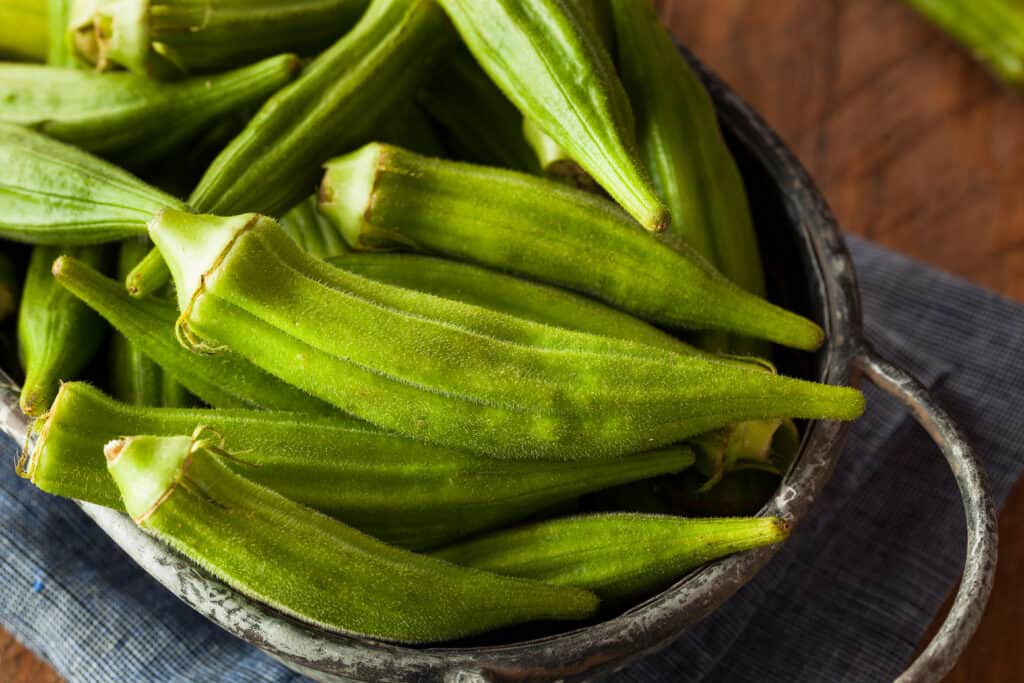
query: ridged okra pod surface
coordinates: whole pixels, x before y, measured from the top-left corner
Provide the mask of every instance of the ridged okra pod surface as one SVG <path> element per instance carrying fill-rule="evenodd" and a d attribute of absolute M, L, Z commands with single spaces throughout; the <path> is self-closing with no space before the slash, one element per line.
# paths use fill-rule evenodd
<path fill-rule="evenodd" d="M 291 238 L 306 252 L 319 258 L 337 257 L 352 252 L 344 240 L 330 221 L 319 212 L 316 196 L 311 195 L 286 213 L 280 220 L 280 225 Z"/>
<path fill-rule="evenodd" d="M 143 353 L 154 361 L 192 393 L 210 405 L 221 408 L 244 407 L 289 410 L 322 414 L 335 412 L 329 405 L 271 376 L 237 355 L 226 352 L 208 356 L 196 356 L 182 347 L 175 336 L 175 324 L 178 314 L 174 304 L 159 297 L 152 297 L 142 300 L 132 298 L 118 282 L 105 277 L 84 263 L 73 258 L 61 258 L 54 263 L 53 274 L 58 283 L 102 316 Z"/>
<path fill-rule="evenodd" d="M 431 642 L 453 639 L 535 619 L 581 619 L 593 614 L 599 600 L 589 592 L 468 569 L 391 546 L 262 487 L 226 465 L 234 457 L 217 446 L 211 438 L 199 433 L 194 436 L 160 437 L 138 436 L 112 442 L 105 448 L 109 470 L 122 493 L 128 513 L 140 525 L 237 590 L 301 620 L 334 630 L 400 642 Z"/>
<path fill-rule="evenodd" d="M 411 99 L 436 57 L 451 41 L 451 31 L 441 10 L 430 0 L 374 0 L 356 26 L 304 69 L 299 78 L 269 99 L 241 132 L 214 161 L 188 201 L 197 210 L 225 215 L 246 211 L 257 212 L 276 217 L 281 215 L 315 190 L 320 164 L 330 157 L 370 140 L 379 119 L 400 103 Z"/>
<path fill-rule="evenodd" d="M 98 455 L 106 442 L 129 432 L 171 437 L 203 423 L 244 452 L 245 464 L 226 463 L 251 479 L 295 501 L 336 518 L 386 542 L 412 549 L 429 548 L 518 520 L 554 505 L 606 487 L 686 469 L 694 460 L 688 448 L 676 447 L 616 459 L 579 462 L 494 460 L 413 441 L 351 418 L 330 418 L 277 411 L 220 410 L 137 407 L 114 401 L 88 385 L 73 382 L 62 385 L 31 452 L 25 454 L 23 471 L 41 490 L 120 508 L 120 498 Z"/>
<path fill-rule="evenodd" d="M 375 280 L 422 292 L 479 306 L 543 324 L 610 337 L 640 342 L 684 354 L 701 352 L 666 333 L 634 317 L 586 297 L 561 289 L 465 263 L 427 256 L 399 253 L 387 254 L 353 253 L 328 259 L 330 263 L 350 272 Z"/>
<path fill-rule="evenodd" d="M 334 267 L 302 252 L 272 220 L 253 214 L 224 218 L 166 211 L 149 224 L 151 237 L 168 261 L 179 297 L 181 340 L 197 352 L 216 354 L 222 346 L 231 349 L 267 371 L 349 413 L 397 433 L 436 444 L 503 457 L 595 458 L 655 448 L 736 420 L 782 416 L 849 419 L 861 414 L 864 402 L 858 391 L 774 376 L 741 363 L 680 354 L 648 345 L 546 326 L 492 310 L 370 280 Z"/>
<path fill-rule="evenodd" d="M 109 344 L 110 388 L 115 397 L 130 404 L 144 406 L 185 406 L 189 399 L 188 392 L 175 380 L 122 334 L 115 331 L 111 336 Z M 145 239 L 131 239 L 121 243 L 118 253 L 118 277 L 123 277 L 149 250 L 149 241 Z"/>
<path fill-rule="evenodd" d="M 315 53 L 345 33 L 355 22 L 368 4 L 367 0 L 178 0 L 75 0 L 68 29 L 77 58 L 102 70 L 122 66 L 140 75 L 152 78 L 174 78 L 186 73 L 215 71 L 241 66 L 280 52 Z"/>
<path fill-rule="evenodd" d="M 816 349 L 822 341 L 822 330 L 814 323 L 736 287 L 684 244 L 672 249 L 638 227 L 624 212 L 606 200 L 561 184 L 512 171 L 422 157 L 396 147 L 372 143 L 355 152 L 329 161 L 320 192 L 321 211 L 336 223 L 350 245 L 359 249 L 415 249 L 476 263 L 584 292 L 640 317 L 662 325 L 692 329 L 716 329 L 745 334 L 804 349 Z"/>
<path fill-rule="evenodd" d="M 496 532 L 437 551 L 432 556 L 458 564 L 512 576 L 535 579 L 547 583 L 585 588 L 598 594 L 605 603 L 617 603 L 662 589 L 700 565 L 734 553 L 780 542 L 788 536 L 788 526 L 778 518 L 709 518 L 693 519 L 665 515 L 630 513 L 603 513 L 548 520 L 521 527 Z"/>
<path fill-rule="evenodd" d="M 73 379 L 92 359 L 106 334 L 106 324 L 91 309 L 58 284 L 51 274 L 51 265 L 62 253 L 69 252 L 95 266 L 105 262 L 103 247 L 91 247 L 69 250 L 53 247 L 37 246 L 32 251 L 27 271 L 19 313 L 17 331 L 19 353 L 25 373 L 19 407 L 28 415 L 37 416 L 46 411 L 56 394 L 61 381 Z"/>
<path fill-rule="evenodd" d="M 439 0 L 461 36 L 481 66 L 523 114 L 571 154 L 582 167 L 646 229 L 656 231 L 666 228 L 672 219 L 639 161 L 630 105 L 607 52 L 584 6 L 564 0 Z"/>
<path fill-rule="evenodd" d="M 76 246 L 103 243 L 146 234 L 146 223 L 164 207 L 185 208 L 181 201 L 152 187 L 125 171 L 89 153 L 22 127 L 0 123 L 0 237 L 15 241 L 47 245 Z"/>
<path fill-rule="evenodd" d="M 292 80 L 299 67 L 298 59 L 292 55 L 282 55 L 226 73 L 165 83 L 128 73 L 99 74 L 91 71 L 26 64 L 0 64 L 0 121 L 24 126 L 93 153 L 136 167 L 161 159 L 212 122 L 242 107 L 258 103 Z"/>

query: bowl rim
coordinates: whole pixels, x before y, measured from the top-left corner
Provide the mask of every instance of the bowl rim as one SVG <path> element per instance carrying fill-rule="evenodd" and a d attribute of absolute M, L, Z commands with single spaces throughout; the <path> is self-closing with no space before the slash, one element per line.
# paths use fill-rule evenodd
<path fill-rule="evenodd" d="M 207 573 L 179 553 L 140 530 L 124 515 L 92 504 L 80 503 L 84 511 L 149 574 L 192 608 L 231 633 L 268 652 L 292 668 L 322 680 L 435 680 L 486 681 L 498 679 L 578 680 L 620 668 L 671 643 L 688 627 L 711 613 L 757 574 L 779 548 L 773 546 L 725 558 L 693 571 L 666 590 L 623 613 L 600 622 L 539 639 L 501 645 L 474 647 L 412 647 L 329 631 L 295 620 L 243 595 Z M 822 382 L 857 386 L 859 377 L 854 363 L 862 344 L 861 309 L 854 267 L 834 217 L 803 166 L 763 119 L 719 78 L 705 68 L 688 50 L 679 46 L 703 79 L 724 125 L 775 180 L 807 267 L 818 289 L 827 341 L 820 353 Z M 803 518 L 832 475 L 849 423 L 817 421 L 808 424 L 798 456 L 776 492 L 758 514 L 780 516 L 794 527 Z"/>

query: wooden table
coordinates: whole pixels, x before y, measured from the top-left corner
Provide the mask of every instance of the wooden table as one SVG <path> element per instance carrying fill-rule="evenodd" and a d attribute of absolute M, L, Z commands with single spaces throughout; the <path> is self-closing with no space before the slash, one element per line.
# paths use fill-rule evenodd
<path fill-rule="evenodd" d="M 845 229 L 869 237 L 902 252 L 1017 299 L 1024 300 L 1024 106 L 1024 100 L 999 85 L 964 52 L 896 0 L 660 0 L 662 15 L 677 35 L 765 116 L 810 169 Z M 1011 680 L 1024 660 L 1019 634 L 1024 628 L 1024 582 L 1018 581 L 1024 561 L 1024 490 L 1018 489 L 1002 514 L 1000 570 L 986 619 L 949 681 Z M 60 678 L 0 631 L 0 683 L 47 683 Z"/>

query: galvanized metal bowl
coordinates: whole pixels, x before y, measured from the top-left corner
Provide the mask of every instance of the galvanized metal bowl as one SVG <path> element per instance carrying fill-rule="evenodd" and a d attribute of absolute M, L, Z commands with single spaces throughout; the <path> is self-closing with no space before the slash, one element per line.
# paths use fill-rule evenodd
<path fill-rule="evenodd" d="M 991 588 L 996 558 L 996 526 L 994 508 L 982 470 L 959 430 L 913 378 L 880 358 L 863 337 L 859 297 L 854 269 L 834 219 L 803 168 L 765 123 L 729 88 L 694 62 L 703 74 L 746 180 L 767 265 L 773 298 L 817 320 L 827 332 L 827 345 L 814 356 L 783 356 L 782 364 L 816 381 L 857 386 L 862 375 L 902 400 L 932 436 L 948 461 L 962 493 L 967 520 L 967 563 L 954 605 L 936 637 L 900 679 L 906 681 L 937 680 L 950 669 L 976 627 Z M 82 507 L 137 563 L 186 603 L 228 631 L 266 651 L 294 669 L 322 681 L 583 681 L 614 670 L 669 644 L 687 628 L 720 606 L 770 559 L 774 547 L 726 558 L 693 572 L 663 592 L 628 611 L 595 624 L 536 639 L 482 646 L 407 647 L 328 632 L 285 616 L 234 591 L 179 554 L 139 530 L 126 516 L 83 502 Z M 798 458 L 760 514 L 781 516 L 796 526 L 821 493 L 839 457 L 848 424 L 820 421 L 807 424 Z M 3 420 L 7 432 L 22 439 L 27 419 L 9 409 Z"/>

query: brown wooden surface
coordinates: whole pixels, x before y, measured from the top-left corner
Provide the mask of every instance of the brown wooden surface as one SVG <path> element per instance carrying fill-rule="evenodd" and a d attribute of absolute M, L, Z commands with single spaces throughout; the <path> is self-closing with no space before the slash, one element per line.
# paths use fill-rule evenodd
<path fill-rule="evenodd" d="M 662 14 L 675 33 L 765 116 L 809 168 L 845 228 L 1019 300 L 1024 298 L 1024 98 L 1008 92 L 952 43 L 896 0 L 661 0 Z M 1016 680 L 1024 657 L 1024 582 L 1016 580 L 1024 569 L 1024 490 L 1017 491 L 1002 514 L 1000 568 L 992 601 L 980 631 L 949 681 Z M 0 631 L 0 683 L 44 683 L 60 679 Z"/>

